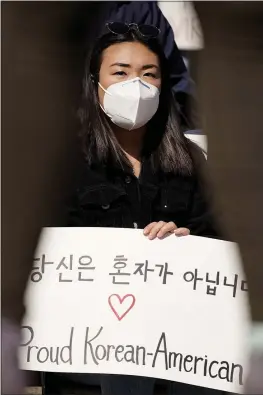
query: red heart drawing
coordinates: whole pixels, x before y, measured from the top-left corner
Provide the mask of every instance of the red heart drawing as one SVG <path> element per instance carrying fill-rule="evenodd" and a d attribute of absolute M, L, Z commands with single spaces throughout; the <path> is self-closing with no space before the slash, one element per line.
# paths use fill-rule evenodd
<path fill-rule="evenodd" d="M 118 319 L 120 321 L 124 318 L 133 307 L 135 304 L 135 296 L 131 294 L 128 294 L 122 297 L 121 297 L 117 294 L 113 294 L 108 298 L 108 302 L 111 308 L 115 315 Z M 118 306 L 116 306 L 116 302 L 120 304 L 118 305 L 121 306 L 126 299 L 129 298 L 131 299 L 127 306 L 126 310 L 120 315 L 116 310 Z M 114 298 L 117 298 L 117 300 L 115 299 L 115 304 L 114 302 Z M 113 302 L 115 305 L 115 308 L 113 304 Z"/>

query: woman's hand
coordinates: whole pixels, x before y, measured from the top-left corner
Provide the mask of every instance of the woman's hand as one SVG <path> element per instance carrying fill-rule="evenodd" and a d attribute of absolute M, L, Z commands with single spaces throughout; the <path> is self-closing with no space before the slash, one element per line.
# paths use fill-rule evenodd
<path fill-rule="evenodd" d="M 177 228 L 176 224 L 173 222 L 166 222 L 160 221 L 158 222 L 154 222 L 145 227 L 144 231 L 144 235 L 149 237 L 148 238 L 151 240 L 155 239 L 156 237 L 160 239 L 161 239 L 169 235 L 174 234 L 177 236 L 185 236 L 190 234 L 190 233 L 189 229 L 185 228 Z"/>

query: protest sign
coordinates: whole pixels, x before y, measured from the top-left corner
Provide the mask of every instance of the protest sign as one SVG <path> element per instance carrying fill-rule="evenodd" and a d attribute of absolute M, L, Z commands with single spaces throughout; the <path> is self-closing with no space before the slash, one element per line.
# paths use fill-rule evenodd
<path fill-rule="evenodd" d="M 247 355 L 246 340 L 249 328 L 249 317 L 247 305 L 247 286 L 242 270 L 236 245 L 231 243 L 192 236 L 180 237 L 170 236 L 162 240 L 149 241 L 140 230 L 91 228 L 47 228 L 43 232 L 36 254 L 26 296 L 27 312 L 22 329 L 22 344 L 20 348 L 20 364 L 23 369 L 58 372 L 122 374 L 154 377 L 233 392 L 242 392 L 247 368 Z"/>

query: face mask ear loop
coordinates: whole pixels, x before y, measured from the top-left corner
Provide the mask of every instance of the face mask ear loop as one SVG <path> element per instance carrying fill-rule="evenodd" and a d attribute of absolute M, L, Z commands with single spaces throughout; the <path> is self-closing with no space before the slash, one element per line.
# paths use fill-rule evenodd
<path fill-rule="evenodd" d="M 98 84 L 103 91 L 107 94 L 112 96 L 112 93 L 111 93 L 104 89 L 104 88 L 100 83 L 99 81 Z M 103 106 L 99 103 L 100 106 L 103 111 L 106 115 L 108 115 Z"/>
<path fill-rule="evenodd" d="M 105 110 L 101 104 L 99 102 L 99 105 L 102 111 L 107 115 L 106 111 Z"/>
<path fill-rule="evenodd" d="M 108 90 L 105 89 L 100 83 L 99 81 L 98 84 L 103 91 L 107 94 L 112 95 L 109 91 L 108 93 Z"/>

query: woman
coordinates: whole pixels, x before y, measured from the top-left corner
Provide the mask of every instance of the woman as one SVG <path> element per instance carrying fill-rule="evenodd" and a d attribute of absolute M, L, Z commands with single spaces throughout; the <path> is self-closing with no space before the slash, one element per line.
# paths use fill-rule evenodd
<path fill-rule="evenodd" d="M 152 26 L 142 26 L 111 23 L 107 25 L 110 32 L 102 37 L 95 44 L 86 72 L 83 106 L 81 112 L 83 148 L 85 159 L 77 191 L 70 208 L 70 226 L 94 226 L 144 229 L 144 235 L 150 239 L 163 238 L 169 235 L 183 236 L 189 234 L 212 237 L 217 236 L 208 206 L 204 197 L 201 183 L 197 169 L 205 160 L 203 155 L 195 145 L 185 138 L 178 126 L 178 118 L 169 80 L 169 72 L 164 54 L 158 44 L 157 38 L 159 30 Z M 140 377 L 115 376 L 103 375 L 100 379 L 103 394 L 108 395 L 153 395 L 154 380 Z M 71 380 L 88 383 L 90 375 L 71 375 Z M 202 388 L 194 393 L 202 393 Z"/>

